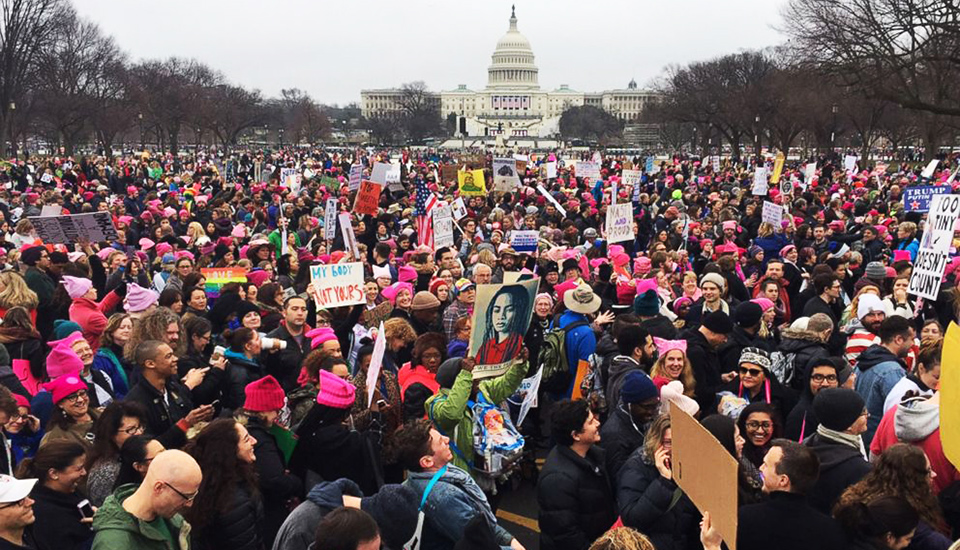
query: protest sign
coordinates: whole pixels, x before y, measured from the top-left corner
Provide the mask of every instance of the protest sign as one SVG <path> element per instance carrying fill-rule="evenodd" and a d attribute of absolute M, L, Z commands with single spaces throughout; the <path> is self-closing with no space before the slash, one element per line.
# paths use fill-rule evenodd
<path fill-rule="evenodd" d="M 205 280 L 204 290 L 209 298 L 215 298 L 219 297 L 220 289 L 225 285 L 232 282 L 244 283 L 247 279 L 246 275 L 247 269 L 240 267 L 232 268 L 201 268 L 200 272 L 203 276 Z"/>
<path fill-rule="evenodd" d="M 908 293 L 932 300 L 937 299 L 948 257 L 948 253 L 928 248 L 921 248 L 918 252 L 909 283 Z"/>
<path fill-rule="evenodd" d="M 62 215 L 42 217 L 28 217 L 33 225 L 39 238 L 46 243 L 67 244 L 72 244 L 84 241 L 95 242 L 114 242 L 119 238 L 113 223 L 110 212 L 102 211 L 98 212 L 70 215 Z"/>
<path fill-rule="evenodd" d="M 720 159 L 720 155 L 712 155 L 711 158 L 711 164 L 713 172 L 716 173 L 720 172 L 721 168 Z"/>
<path fill-rule="evenodd" d="M 516 251 L 521 253 L 525 252 L 529 253 L 537 251 L 539 240 L 539 232 L 535 230 L 514 230 L 510 232 L 510 245 Z"/>
<path fill-rule="evenodd" d="M 542 374 L 543 368 L 541 367 L 534 376 L 524 379 L 521 383 L 517 391 L 517 395 L 522 398 L 518 419 L 516 424 L 521 425 L 526 417 L 530 409 L 538 406 L 538 395 Z"/>
<path fill-rule="evenodd" d="M 768 194 L 767 172 L 765 166 L 756 166 L 751 191 L 753 195 L 763 196 Z"/>
<path fill-rule="evenodd" d="M 780 228 L 783 215 L 783 207 L 775 203 L 768 201 L 764 201 L 762 211 L 762 221 L 764 222 L 771 223 L 776 228 Z"/>
<path fill-rule="evenodd" d="M 457 179 L 458 167 L 455 165 L 443 165 L 441 168 L 441 177 L 444 183 L 454 182 L 458 180 Z"/>
<path fill-rule="evenodd" d="M 817 165 L 816 162 L 811 162 L 806 165 L 804 172 L 804 180 L 806 185 L 809 185 L 816 176 Z"/>
<path fill-rule="evenodd" d="M 467 210 L 464 202 L 462 198 L 458 197 L 453 203 L 452 208 L 452 214 L 455 220 L 459 221 L 461 219 L 467 216 Z"/>
<path fill-rule="evenodd" d="M 630 170 L 624 169 L 621 174 L 621 180 L 625 186 L 636 186 L 640 185 L 641 181 L 642 174 L 640 170 Z"/>
<path fill-rule="evenodd" d="M 469 347 L 469 356 L 476 357 L 476 365 L 473 371 L 473 379 L 479 379 L 498 376 L 502 374 L 521 358 L 524 338 L 532 317 L 534 300 L 539 286 L 539 279 L 533 279 L 512 284 L 488 285 L 479 285 L 477 289 Z"/>
<path fill-rule="evenodd" d="M 939 159 L 932 159 L 928 164 L 921 173 L 919 177 L 930 179 L 933 175 L 939 162 Z"/>
<path fill-rule="evenodd" d="M 362 262 L 352 262 L 326 265 L 316 265 L 310 266 L 311 279 L 314 289 L 314 298 L 317 303 L 318 309 L 322 309 L 361 304 L 365 303 L 363 267 Z"/>
<path fill-rule="evenodd" d="M 671 465 L 673 479 L 701 512 L 710 512 L 713 524 L 730 550 L 736 550 L 738 486 L 738 462 L 715 437 L 690 415 L 677 406 L 670 406 L 670 413 L 672 434 Z"/>
<path fill-rule="evenodd" d="M 960 369 L 954 368 L 942 368 L 939 381 L 940 437 L 944 453 L 951 464 L 956 465 L 960 464 Z M 960 364 L 960 327 L 952 321 L 947 328 L 943 342 L 941 365 L 955 365 Z"/>
<path fill-rule="evenodd" d="M 495 158 L 493 161 L 493 168 L 494 190 L 506 192 L 520 186 L 520 181 L 517 173 L 516 160 L 509 158 Z"/>
<path fill-rule="evenodd" d="M 354 164 L 350 166 L 349 179 L 349 190 L 354 191 L 358 190 L 360 186 L 362 177 L 362 168 L 363 168 L 361 164 Z"/>
<path fill-rule="evenodd" d="M 654 174 L 659 171 L 659 167 L 655 165 L 655 158 L 651 156 L 646 158 L 645 165 L 645 172 L 648 174 Z"/>
<path fill-rule="evenodd" d="M 546 175 L 547 179 L 553 179 L 557 178 L 557 163 L 552 161 L 546 163 Z"/>
<path fill-rule="evenodd" d="M 391 163 L 375 162 L 369 179 L 375 183 L 379 183 L 385 186 L 388 182 L 388 173 L 392 168 Z"/>
<path fill-rule="evenodd" d="M 782 173 L 785 160 L 784 154 L 782 152 L 777 154 L 776 158 L 774 163 L 773 172 L 770 179 L 770 183 L 776 184 L 780 182 L 780 178 Z"/>
<path fill-rule="evenodd" d="M 346 212 L 341 212 L 338 216 L 344 238 L 345 249 L 353 255 L 353 258 L 358 258 L 360 257 L 356 239 L 353 227 L 350 213 Z"/>
<path fill-rule="evenodd" d="M 553 196 L 541 185 L 537 185 L 538 191 L 560 212 L 563 217 L 567 217 L 567 212 Z"/>
<path fill-rule="evenodd" d="M 40 216 L 43 217 L 57 216 L 63 214 L 63 208 L 58 204 L 49 204 L 42 207 Z"/>
<path fill-rule="evenodd" d="M 295 194 L 299 193 L 300 183 L 300 176 L 295 168 L 281 168 L 281 184 L 285 186 Z"/>
<path fill-rule="evenodd" d="M 444 203 L 438 203 L 432 212 L 434 235 L 434 249 L 454 246 L 453 221 L 452 212 L 452 208 L 448 205 Z"/>
<path fill-rule="evenodd" d="M 605 225 L 605 229 L 608 242 L 611 243 L 626 241 L 633 239 L 632 220 L 633 205 L 629 203 L 609 205 L 606 214 Z"/>
<path fill-rule="evenodd" d="M 855 171 L 857 165 L 858 157 L 854 155 L 846 155 L 844 158 L 844 170 L 848 173 Z"/>
<path fill-rule="evenodd" d="M 320 176 L 319 183 L 324 187 L 331 193 L 336 195 L 339 191 L 341 186 L 340 182 L 337 178 L 329 176 Z"/>
<path fill-rule="evenodd" d="M 904 211 L 911 211 L 924 212 L 929 211 L 932 197 L 941 194 L 949 194 L 952 189 L 948 186 L 936 186 L 930 185 L 926 186 L 914 186 L 903 188 L 903 195 Z"/>
<path fill-rule="evenodd" d="M 458 171 L 458 181 L 460 194 L 464 196 L 481 196 L 486 194 L 485 177 L 482 168 L 475 170 L 464 170 Z"/>
<path fill-rule="evenodd" d="M 577 177 L 587 179 L 591 181 L 595 181 L 601 178 L 599 163 L 595 162 L 577 161 L 575 164 L 575 172 Z"/>
<path fill-rule="evenodd" d="M 383 321 L 381 321 L 378 330 L 370 362 L 367 371 L 366 387 L 367 395 L 367 405 L 369 408 L 372 403 L 374 394 L 377 387 L 386 346 L 386 338 Z"/>
<path fill-rule="evenodd" d="M 935 195 L 931 201 L 929 218 L 921 242 L 921 247 L 929 248 L 941 252 L 949 253 L 954 234 L 954 224 L 960 214 L 960 195 Z"/>
<path fill-rule="evenodd" d="M 329 198 L 326 202 L 324 221 L 324 238 L 328 240 L 333 240 L 336 235 L 336 223 L 338 207 L 338 200 L 334 198 Z"/>
<path fill-rule="evenodd" d="M 353 211 L 358 214 L 363 214 L 373 216 L 377 216 L 379 208 L 379 202 L 381 190 L 381 185 L 368 180 L 363 180 L 355 198 L 354 207 Z"/>

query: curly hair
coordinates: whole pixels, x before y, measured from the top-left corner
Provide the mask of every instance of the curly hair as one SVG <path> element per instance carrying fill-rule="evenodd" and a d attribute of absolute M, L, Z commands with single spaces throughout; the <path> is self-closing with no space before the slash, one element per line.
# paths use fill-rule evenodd
<path fill-rule="evenodd" d="M 595 541 L 590 545 L 589 550 L 656 550 L 652 542 L 643 534 L 629 527 L 619 527 L 621 528 L 611 529 Z"/>
<path fill-rule="evenodd" d="M 131 362 L 135 361 L 135 353 L 138 345 L 142 342 L 149 340 L 156 340 L 167 343 L 166 330 L 171 323 L 177 322 L 181 334 L 174 352 L 179 356 L 183 356 L 185 341 L 183 334 L 183 327 L 178 315 L 167 307 L 158 307 L 135 323 L 131 337 L 124 347 L 124 358 Z"/>
<path fill-rule="evenodd" d="M 930 484 L 929 468 L 925 453 L 919 448 L 910 444 L 898 443 L 885 450 L 876 461 L 873 468 L 862 480 L 847 488 L 838 500 L 834 508 L 834 515 L 840 509 L 850 505 L 855 502 L 869 502 L 880 497 L 889 496 L 897 496 L 903 498 L 919 513 L 921 518 L 935 529 L 942 529 L 945 524 L 937 498 Z"/>
<path fill-rule="evenodd" d="M 197 496 L 192 506 L 184 511 L 184 515 L 195 530 L 201 530 L 220 514 L 226 511 L 231 502 L 235 487 L 242 484 L 255 500 L 259 497 L 257 474 L 254 465 L 240 460 L 237 453 L 240 441 L 238 424 L 233 418 L 223 418 L 212 421 L 203 428 L 194 440 L 190 441 L 183 450 L 188 453 L 196 460 L 204 473 Z"/>
<path fill-rule="evenodd" d="M 432 348 L 437 349 L 441 355 L 441 363 L 447 358 L 446 349 L 446 339 L 444 335 L 436 332 L 428 332 L 418 337 L 415 342 L 413 347 L 411 365 L 417 366 L 423 364 L 422 359 L 423 353 Z"/>
<path fill-rule="evenodd" d="M 384 332 L 388 338 L 399 338 L 403 340 L 406 345 L 416 340 L 417 336 L 415 331 L 408 321 L 398 317 L 387 319 L 384 323 Z"/>

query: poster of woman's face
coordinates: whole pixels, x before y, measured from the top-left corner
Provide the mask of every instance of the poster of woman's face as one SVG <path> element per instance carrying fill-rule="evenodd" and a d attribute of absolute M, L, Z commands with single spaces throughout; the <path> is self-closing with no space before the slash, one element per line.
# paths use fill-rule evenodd
<path fill-rule="evenodd" d="M 497 376 L 503 373 L 520 357 L 524 338 L 530 323 L 539 280 L 535 279 L 515 283 L 495 285 L 479 285 L 477 290 L 470 341 L 470 356 L 476 356 L 475 379 Z"/>

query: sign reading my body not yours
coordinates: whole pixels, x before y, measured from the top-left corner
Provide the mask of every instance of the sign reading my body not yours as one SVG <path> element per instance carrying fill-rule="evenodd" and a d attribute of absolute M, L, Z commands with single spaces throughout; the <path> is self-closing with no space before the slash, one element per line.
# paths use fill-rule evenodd
<path fill-rule="evenodd" d="M 363 287 L 363 266 L 361 262 L 351 262 L 351 263 L 311 266 L 311 281 L 314 287 L 318 308 L 328 308 L 351 305 L 361 304 L 365 302 Z"/>

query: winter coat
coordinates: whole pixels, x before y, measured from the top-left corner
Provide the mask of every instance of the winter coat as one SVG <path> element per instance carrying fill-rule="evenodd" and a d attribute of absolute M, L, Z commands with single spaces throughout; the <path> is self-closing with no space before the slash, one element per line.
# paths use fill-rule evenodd
<path fill-rule="evenodd" d="M 242 407 L 246 399 L 245 390 L 247 385 L 265 376 L 265 371 L 256 358 L 252 359 L 228 349 L 224 355 L 228 359 L 221 404 L 224 410 L 233 411 Z"/>
<path fill-rule="evenodd" d="M 699 330 L 695 328 L 690 328 L 680 333 L 680 338 L 687 341 L 687 357 L 691 363 L 696 382 L 695 397 L 700 407 L 701 415 L 706 416 L 715 412 L 713 405 L 716 400 L 716 395 L 722 383 L 719 356 Z"/>
<path fill-rule="evenodd" d="M 738 512 L 737 541 L 737 550 L 763 550 L 774 548 L 781 550 L 807 550 L 813 548 L 820 550 L 841 550 L 845 548 L 844 534 L 839 525 L 830 517 L 818 511 L 811 506 L 804 495 L 775 490 L 768 500 L 740 508 Z"/>
<path fill-rule="evenodd" d="M 871 466 L 858 450 L 848 445 L 825 438 L 818 433 L 813 434 L 802 442 L 812 449 L 820 461 L 820 473 L 818 481 L 808 495 L 810 504 L 822 513 L 830 514 L 836 501 L 846 488 L 861 480 L 870 471 Z"/>
<path fill-rule="evenodd" d="M 617 516 L 614 504 L 614 498 L 605 467 L 604 451 L 596 446 L 591 447 L 584 458 L 566 446 L 557 444 L 548 455 L 538 478 L 537 497 L 539 508 L 540 550 L 585 550 L 615 522 Z"/>
<path fill-rule="evenodd" d="M 300 373 L 303 360 L 311 351 L 311 340 L 305 337 L 301 338 L 302 343 L 298 343 L 296 339 L 291 334 L 282 322 L 277 328 L 267 334 L 267 337 L 279 339 L 287 342 L 286 348 L 274 353 L 262 353 L 262 361 L 267 373 L 275 377 L 281 384 L 284 390 L 288 392 L 297 387 L 297 379 Z M 304 335 L 310 327 L 304 326 Z"/>
<path fill-rule="evenodd" d="M 690 499 L 680 490 L 675 481 L 664 478 L 653 464 L 647 464 L 643 459 L 643 450 L 640 449 L 629 456 L 619 473 L 617 484 L 617 497 L 618 511 L 624 525 L 644 533 L 654 544 L 657 550 L 684 550 L 695 545 L 694 541 L 698 541 L 700 513 Z"/>
<path fill-rule="evenodd" d="M 770 384 L 770 395 L 769 404 L 779 412 L 781 420 L 789 415 L 797 401 L 796 395 L 792 390 L 781 385 L 769 371 L 766 371 L 766 376 Z M 760 402 L 768 402 L 766 396 L 766 388 L 761 386 L 758 393 L 753 397 L 748 390 L 742 388 L 740 379 L 738 377 L 721 386 L 720 391 L 726 391 L 743 398 L 749 403 Z"/>
<path fill-rule="evenodd" d="M 91 369 L 101 372 L 110 379 L 114 394 L 116 399 L 123 399 L 129 391 L 131 384 L 129 377 L 128 369 L 123 358 L 122 350 L 114 349 L 114 346 L 101 346 L 96 351 Z M 119 356 L 116 351 L 120 351 Z"/>
<path fill-rule="evenodd" d="M 248 433 L 258 441 L 254 446 L 259 486 L 265 511 L 265 522 L 263 528 L 265 545 L 270 546 L 289 511 L 286 502 L 292 498 L 300 498 L 303 493 L 303 483 L 301 479 L 287 472 L 287 464 L 274 436 L 259 422 L 253 420 L 247 423 Z"/>
<path fill-rule="evenodd" d="M 26 338 L 26 339 L 9 342 L 3 344 L 7 350 L 11 360 L 22 359 L 29 361 L 30 365 L 30 372 L 35 372 L 46 373 L 46 357 L 48 352 L 46 344 L 39 339 L 35 338 Z"/>
<path fill-rule="evenodd" d="M 144 521 L 132 515 L 123 508 L 122 503 L 135 492 L 138 486 L 134 484 L 128 484 L 117 488 L 104 502 L 94 517 L 93 528 L 96 533 L 93 543 L 93 550 L 112 550 L 123 548 L 141 550 L 189 550 L 190 527 L 178 513 L 172 517 L 158 520 L 164 521 L 175 543 L 171 546 L 167 538 L 149 522 Z"/>
<path fill-rule="evenodd" d="M 225 387 L 225 379 L 227 375 L 227 370 L 214 367 L 210 364 L 209 357 L 194 350 L 192 349 L 180 357 L 177 363 L 178 376 L 181 380 L 188 374 L 191 369 L 201 369 L 209 367 L 200 384 L 194 387 L 191 392 L 195 406 L 208 405 L 221 398 Z M 218 408 L 215 414 L 220 412 Z"/>
<path fill-rule="evenodd" d="M 76 322 L 81 328 L 83 336 L 94 350 L 98 349 L 100 338 L 107 325 L 107 318 L 105 314 L 111 311 L 121 302 L 121 298 L 114 292 L 109 292 L 100 303 L 90 299 L 82 297 L 74 299 L 69 308 L 69 320 Z"/>
<path fill-rule="evenodd" d="M 35 502 L 33 509 L 36 520 L 33 532 L 37 550 L 78 550 L 89 549 L 93 540 L 94 533 L 89 524 L 81 523 L 77 506 L 85 497 L 78 492 L 63 493 L 46 487 L 37 482 L 30 496 Z"/>
<path fill-rule="evenodd" d="M 855 371 L 856 375 L 855 389 L 865 401 L 866 408 L 870 414 L 867 425 L 867 430 L 863 435 L 864 445 L 869 446 L 875 432 L 884 413 L 884 404 L 887 396 L 893 388 L 906 374 L 906 366 L 902 361 L 886 348 L 880 345 L 873 345 L 865 350 L 860 356 Z"/>
<path fill-rule="evenodd" d="M 262 527 L 264 523 L 264 509 L 260 496 L 254 497 L 250 488 L 243 483 L 239 483 L 233 489 L 233 494 L 229 503 L 222 512 L 211 510 L 204 512 L 212 515 L 203 529 L 192 531 L 192 545 L 195 550 L 261 550 L 263 546 Z"/>
<path fill-rule="evenodd" d="M 319 475 L 321 479 L 330 481 L 342 478 L 350 479 L 359 485 L 364 494 L 373 494 L 378 490 L 382 476 L 382 467 L 379 460 L 381 453 L 381 417 L 379 413 L 373 413 L 369 428 L 362 432 L 350 428 L 343 424 L 329 425 L 320 425 L 319 410 L 311 410 L 300 424 L 296 432 L 298 443 L 291 457 L 289 467 L 291 473 L 306 481 L 313 474 Z"/>
<path fill-rule="evenodd" d="M 606 456 L 606 469 L 610 476 L 611 480 L 617 479 L 618 472 L 631 454 L 643 445 L 646 432 L 646 426 L 637 426 L 624 405 L 618 402 L 618 406 L 612 408 L 612 412 L 602 426 L 600 431 L 601 439 L 599 446 L 604 449 Z"/>
<path fill-rule="evenodd" d="M 803 382 L 808 376 L 808 366 L 813 360 L 829 356 L 826 344 L 821 341 L 819 335 L 811 331 L 787 328 L 781 332 L 782 340 L 776 351 L 785 355 L 794 354 L 793 367 L 793 377 L 789 386 L 794 390 L 803 391 Z"/>
<path fill-rule="evenodd" d="M 610 362 L 607 374 L 607 381 L 605 387 L 605 394 L 609 408 L 614 408 L 619 402 L 620 390 L 622 387 L 625 376 L 630 372 L 635 370 L 643 372 L 641 365 L 631 357 L 616 354 Z"/>
<path fill-rule="evenodd" d="M 565 348 L 569 370 L 571 374 L 571 384 L 563 396 L 569 398 L 572 394 L 580 360 L 587 362 L 596 349 L 596 337 L 591 326 L 587 324 L 568 331 L 565 338 Z M 561 315 L 559 322 L 559 328 L 564 328 L 578 321 L 588 321 L 585 315 L 568 310 Z"/>
<path fill-rule="evenodd" d="M 126 397 L 127 401 L 140 403 L 146 409 L 145 424 L 145 433 L 153 434 L 159 442 L 163 444 L 166 449 L 180 449 L 186 442 L 186 426 L 178 426 L 178 422 L 187 416 L 194 407 L 191 393 L 188 388 L 179 381 L 172 378 L 165 385 L 166 398 L 150 384 L 145 379 L 141 379 L 131 390 Z"/>

